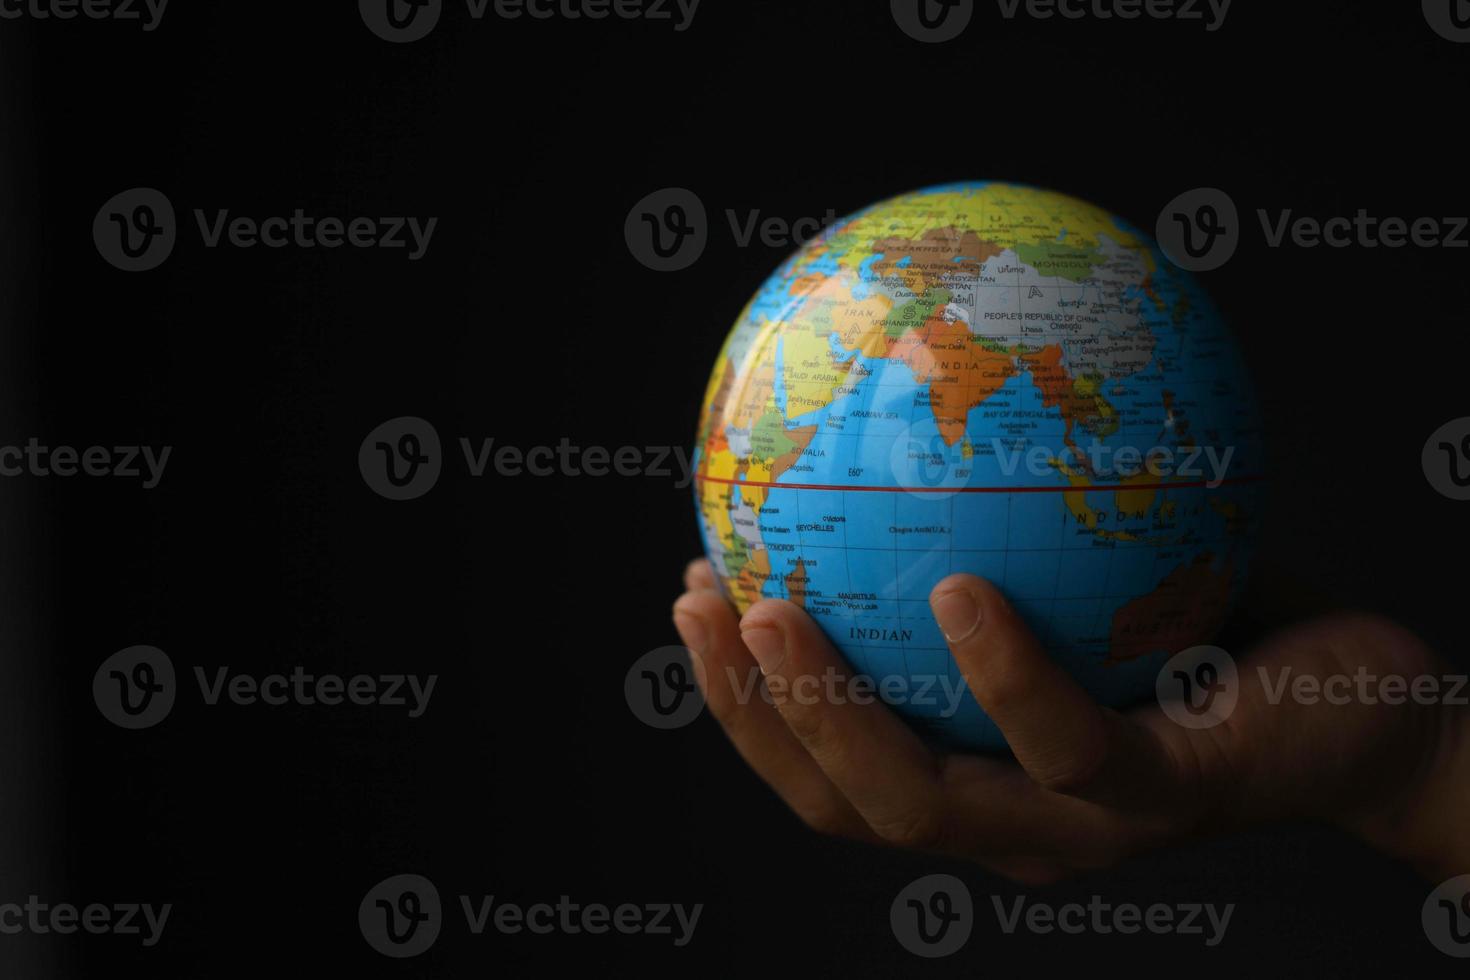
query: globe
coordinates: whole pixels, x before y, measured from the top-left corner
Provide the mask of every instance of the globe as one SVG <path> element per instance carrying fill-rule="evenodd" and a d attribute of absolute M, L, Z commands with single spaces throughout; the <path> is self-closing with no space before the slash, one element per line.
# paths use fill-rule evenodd
<path fill-rule="evenodd" d="M 703 540 L 722 590 L 741 613 L 765 597 L 790 600 L 811 615 L 864 684 L 845 690 L 886 702 L 930 740 L 959 749 L 1001 749 L 1005 740 L 968 690 L 929 609 L 929 591 L 952 572 L 978 574 L 999 588 L 1061 666 L 1101 703 L 1118 708 L 1151 696 L 1169 658 L 1215 638 L 1242 588 L 1260 508 L 1262 452 L 1260 416 L 1241 354 L 1208 295 L 1192 275 L 1172 265 L 1149 236 L 1100 208 L 1061 193 L 1008 183 L 968 182 L 929 188 L 883 201 L 838 222 L 799 249 L 757 290 L 725 342 L 704 397 L 694 456 L 695 490 Z"/>

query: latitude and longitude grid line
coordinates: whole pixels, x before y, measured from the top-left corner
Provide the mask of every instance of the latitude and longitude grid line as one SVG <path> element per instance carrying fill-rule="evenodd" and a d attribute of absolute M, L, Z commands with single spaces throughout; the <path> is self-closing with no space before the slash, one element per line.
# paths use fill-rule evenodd
<path fill-rule="evenodd" d="M 979 308 L 979 289 L 982 285 L 980 269 L 976 268 L 971 284 L 970 304 L 966 310 L 966 325 L 970 334 L 974 337 Z M 946 576 L 954 573 L 954 506 L 955 498 L 952 494 L 947 501 L 948 520 L 951 533 L 946 538 Z M 980 197 L 978 201 L 978 224 L 981 230 L 986 227 L 986 198 Z M 963 390 L 965 406 L 969 405 L 974 395 L 978 394 L 978 386 L 966 386 Z M 911 401 L 911 412 L 908 432 L 917 422 L 916 414 L 920 399 L 914 397 Z M 900 643 L 903 644 L 902 622 L 903 601 L 901 596 L 898 602 L 900 629 Z M 930 412 L 932 416 L 933 384 L 932 380 L 928 383 Z M 1019 268 L 1016 273 L 1016 284 L 1014 288 L 1019 305 Z M 1008 544 L 1009 530 L 1009 497 L 1007 497 L 1007 525 L 1005 530 Z M 1026 342 L 1024 326 L 1021 333 L 1014 338 L 1018 342 Z M 910 672 L 906 647 L 904 643 L 905 672 Z M 900 553 L 896 539 L 894 556 L 896 564 Z M 967 406 L 965 421 L 967 430 L 970 410 Z M 895 525 L 897 513 L 897 495 L 895 495 Z"/>
<path fill-rule="evenodd" d="M 1060 508 L 1059 550 L 1064 553 L 1058 555 L 1055 574 L 1053 580 L 1050 600 L 1051 610 L 1054 614 L 1060 590 L 1060 584 L 1066 548 L 1066 540 L 1068 521 L 1072 510 L 1064 504 Z M 1012 518 L 1011 509 L 1015 497 L 1011 496 L 1007 498 L 1007 547 L 1006 568 L 1009 573 L 1009 543 L 1010 523 Z M 1024 321 L 1024 303 L 1021 297 L 1020 273 L 1018 269 L 1015 292 L 1017 305 L 1017 314 Z M 1104 307 L 1109 311 L 1115 309 L 1121 314 L 1125 311 L 1121 297 L 1116 307 L 1109 305 Z M 1087 287 L 1081 287 L 1077 289 L 1079 308 L 1085 297 Z M 1067 295 L 1064 287 L 1057 285 L 1059 302 L 1064 303 Z M 1116 549 L 1111 549 L 1107 560 L 1109 572 L 1116 555 Z M 1158 386 L 1162 392 L 1165 379 L 1160 375 Z M 1101 295 L 1106 295 L 1105 291 L 1100 285 L 1097 290 Z M 1060 276 L 1052 276 L 1054 284 L 1060 280 Z M 1101 609 L 1101 601 L 1095 608 Z M 1139 386 L 1136 391 L 1147 386 Z"/>
<path fill-rule="evenodd" d="M 860 384 L 866 404 L 857 408 L 866 407 L 870 414 L 880 410 L 875 404 L 876 399 L 886 387 L 906 393 L 916 390 L 912 383 L 892 383 L 886 384 L 881 381 L 882 369 L 864 368 L 866 375 Z M 895 547 L 887 549 L 875 548 L 852 548 L 846 541 L 850 527 L 847 510 L 847 490 L 836 490 L 843 520 L 844 554 L 853 550 L 866 551 L 889 551 L 893 554 L 895 562 L 895 582 L 898 574 L 897 560 L 899 551 L 911 550 L 898 548 L 896 539 Z M 849 442 L 852 452 L 849 469 L 856 468 L 858 461 L 856 451 L 858 443 L 866 434 L 865 427 L 859 425 L 859 431 L 851 432 L 844 430 L 822 433 L 826 438 L 839 438 L 839 446 L 842 437 L 850 437 Z M 915 414 L 918 407 L 918 398 L 904 398 L 909 406 L 909 430 L 916 421 Z M 844 561 L 846 586 L 849 593 L 854 592 L 850 564 L 845 557 Z M 935 222 L 927 224 L 923 222 L 919 223 L 918 233 L 920 237 L 931 228 L 940 226 Z M 798 534 L 799 547 L 806 551 L 808 546 L 799 528 Z M 874 277 L 878 282 L 887 279 L 901 279 L 899 275 Z M 800 503 L 801 495 L 797 494 L 794 498 L 797 502 L 799 523 L 807 523 L 800 520 Z M 897 497 L 894 501 L 893 523 L 897 524 Z M 900 635 L 903 621 L 901 604 L 899 610 Z M 979 276 L 977 271 L 975 286 L 979 286 Z M 1017 340 L 1025 340 L 1024 336 L 1017 335 Z M 927 552 L 933 549 L 912 549 Z M 953 507 L 951 502 L 951 523 L 952 524 Z M 902 602 L 901 597 L 895 597 L 895 601 Z M 855 352 L 856 357 L 861 358 L 860 352 Z M 866 649 L 867 643 L 863 642 L 861 646 Z M 926 214 L 926 220 L 934 216 Z"/>
<path fill-rule="evenodd" d="M 848 540 L 851 525 L 848 519 L 847 506 L 848 490 L 838 490 L 837 494 L 842 511 L 843 523 L 843 545 L 844 569 L 848 593 L 854 593 L 850 561 L 851 551 L 872 551 L 887 550 L 893 558 L 893 581 L 895 585 L 902 580 L 902 571 L 899 564 L 899 555 L 907 551 L 918 553 L 932 553 L 938 550 L 932 547 L 920 549 L 906 549 L 899 546 L 899 534 L 892 532 L 892 545 L 889 549 L 869 548 L 853 548 Z M 894 620 L 897 624 L 897 645 L 904 667 L 904 673 L 912 677 L 912 666 L 909 660 L 910 645 L 906 638 L 905 623 L 912 620 L 905 616 L 905 603 L 911 601 L 923 601 L 903 596 L 896 587 L 892 600 L 894 607 Z M 881 380 L 881 371 L 870 371 L 867 378 L 871 383 L 863 386 L 866 406 L 869 416 L 880 411 L 886 411 L 886 406 L 876 405 L 876 399 L 885 387 L 890 387 L 907 393 L 916 389 L 912 384 L 898 384 L 884 385 Z M 905 397 L 904 402 L 908 405 L 907 426 L 903 431 L 911 432 L 917 423 L 922 401 L 919 397 Z M 946 537 L 946 576 L 953 573 L 954 567 L 953 533 Z M 1008 567 L 1009 530 L 1011 499 L 1007 496 L 1006 542 L 1003 548 L 1004 568 Z M 952 532 L 955 525 L 954 495 L 951 494 L 946 502 L 946 518 Z M 848 440 L 851 451 L 849 470 L 856 468 L 859 461 L 857 454 L 859 440 Z M 857 646 L 864 651 L 863 662 L 860 668 L 864 673 L 870 674 L 867 651 L 869 646 L 864 636 Z M 900 494 L 892 494 L 892 514 L 890 527 L 897 527 Z M 968 385 L 963 387 L 966 405 L 979 391 L 979 385 Z M 1015 272 L 1017 282 L 1013 289 L 1016 295 L 1016 303 L 1020 305 L 1020 269 Z M 948 652 L 945 648 L 915 647 L 913 652 Z M 918 387 L 917 392 L 929 388 L 931 392 L 928 410 L 932 413 L 932 381 L 927 385 Z M 798 527 L 798 546 L 806 551 L 806 544 Z M 800 522 L 800 492 L 795 497 Z M 865 433 L 861 430 L 852 434 L 860 439 Z M 972 321 L 976 308 L 972 306 L 970 311 Z M 979 274 L 977 270 L 975 286 L 979 286 Z M 859 614 L 850 618 L 860 619 L 864 617 Z M 828 435 L 845 435 L 844 431 Z"/>
<path fill-rule="evenodd" d="M 890 551 L 894 560 L 894 582 L 900 581 L 899 556 L 903 552 L 932 553 L 934 548 L 903 548 L 898 546 L 898 535 L 894 533 L 893 547 L 887 548 L 854 547 L 846 541 L 851 527 L 847 510 L 847 495 L 851 490 L 833 487 L 838 498 L 843 527 L 844 576 L 849 594 L 854 592 L 849 556 L 852 551 Z M 1021 278 L 1022 272 L 1018 267 L 1014 273 L 1016 280 L 1013 285 L 980 282 L 979 271 L 975 275 L 973 304 L 970 308 L 971 319 L 968 324 L 974 333 L 973 318 L 979 311 L 978 290 L 982 288 L 1012 289 L 1015 297 L 1018 315 L 1024 315 Z M 1115 569 L 1118 553 L 1122 548 L 1107 548 L 1106 568 L 1103 579 L 1103 595 L 1086 597 L 1068 596 L 1069 599 L 1096 599 L 1097 603 L 1092 618 L 1094 625 L 1102 612 L 1102 603 L 1108 599 L 1130 599 L 1132 594 L 1113 596 L 1107 594 Z M 1006 584 L 1009 577 L 1011 553 L 1010 534 L 1015 495 L 1006 493 L 1005 541 L 1000 551 L 1003 560 L 1002 585 Z M 1059 283 L 1061 277 L 1056 275 L 1046 276 L 1038 271 L 1038 276 L 1052 279 L 1051 287 L 1056 289 L 1060 299 L 1064 302 L 1067 289 L 1079 293 L 1078 303 L 1084 302 L 1086 291 L 1093 289 L 1105 294 L 1105 289 L 1096 283 Z M 906 672 L 911 671 L 908 659 L 908 643 L 904 639 L 904 602 L 922 600 L 906 599 L 895 590 L 896 618 L 898 625 L 898 643 Z M 1060 512 L 1061 539 L 1059 548 L 1037 548 L 1019 549 L 1017 553 L 1063 553 L 1069 550 L 1093 550 L 1088 548 L 1069 549 L 1066 544 L 1066 530 L 1071 518 L 1069 508 L 1063 507 Z M 998 342 L 1013 339 L 1020 342 L 1045 342 L 1053 339 L 1059 343 L 1076 338 L 1050 335 L 1043 329 L 1039 334 L 997 334 L 986 337 Z M 880 380 L 871 380 L 870 384 L 862 385 L 870 414 L 875 410 L 874 401 L 883 388 L 892 388 L 905 391 L 915 390 L 912 385 L 899 383 L 885 384 Z M 798 547 L 804 552 L 811 548 L 825 547 L 807 543 L 801 527 L 804 523 L 801 512 L 801 493 L 796 493 L 793 498 L 797 511 Z M 1130 388 L 1134 393 L 1151 388 L 1180 388 L 1177 383 L 1171 384 L 1161 377 L 1157 382 L 1134 379 L 1130 382 Z M 905 399 L 909 407 L 908 426 L 904 431 L 911 431 L 918 420 L 916 415 L 920 407 L 920 398 Z M 954 536 L 951 532 L 946 541 L 946 575 L 954 572 Z M 1123 303 L 1111 304 L 1093 301 L 1091 312 L 1097 313 L 1115 309 L 1121 313 L 1124 309 Z M 1059 560 L 1049 603 L 1058 601 L 1062 564 Z M 857 432 L 839 431 L 822 433 L 827 437 L 840 438 L 846 436 L 861 439 L 865 433 L 861 429 Z M 954 503 L 957 495 L 949 494 L 947 505 L 949 526 L 952 532 L 955 525 Z M 1136 426 L 1120 425 L 1120 431 L 1128 431 L 1134 428 L 1147 432 L 1157 431 L 1158 425 L 1140 422 Z M 1179 358 L 1188 339 L 1182 331 L 1176 331 L 1178 345 L 1173 356 Z M 899 494 L 893 496 L 892 527 L 898 525 Z M 857 464 L 857 441 L 848 440 L 852 450 L 851 464 Z M 1082 492 L 1103 491 L 1116 491 L 1120 488 L 1101 486 L 1087 489 Z M 964 388 L 967 396 L 977 395 L 980 385 L 971 385 Z M 960 549 L 972 553 L 993 553 L 995 549 Z M 865 637 L 858 645 L 864 652 L 866 662 L 868 645 Z M 1163 492 L 1173 489 L 1188 489 L 1184 487 L 1159 486 L 1156 490 Z M 933 651 L 937 648 L 915 648 L 914 652 Z M 865 673 L 871 673 L 865 663 L 858 668 Z M 881 372 L 868 371 L 868 379 L 872 379 L 874 374 L 881 376 Z M 920 226 L 920 235 L 934 225 Z M 781 488 L 780 484 L 773 484 L 771 489 Z M 850 618 L 862 619 L 861 613 Z M 982 203 L 981 224 L 984 216 Z M 926 387 L 933 388 L 931 383 L 918 389 Z M 788 489 L 801 489 L 798 485 Z"/>
<path fill-rule="evenodd" d="M 1003 567 L 1002 588 L 1009 589 L 1010 568 L 1011 564 L 1010 542 L 1015 495 L 1008 495 L 1006 499 L 1007 515 L 1005 533 L 1006 552 Z M 1015 312 L 1020 322 L 1024 324 L 1026 302 L 1029 297 L 1022 298 L 1022 270 L 1019 264 L 1016 270 L 1013 291 L 1015 306 Z M 1063 556 L 1059 554 L 1057 558 L 1057 571 L 1052 586 L 1050 602 L 1054 611 L 1057 591 L 1059 587 Z M 1065 545 L 1066 516 L 1070 509 L 1064 504 L 1059 508 L 1061 515 L 1061 525 L 1058 544 L 1064 549 Z M 1053 275 L 1051 284 L 1057 288 L 1057 302 L 1065 302 L 1066 293 L 1059 281 L 1060 277 Z M 980 295 L 977 288 L 975 295 L 976 308 L 974 315 L 980 315 L 979 307 Z M 1078 303 L 1085 297 L 1085 287 L 1078 287 Z M 1047 278 L 1038 271 L 1038 278 Z M 1062 340 L 1058 338 L 1058 344 L 1064 344 Z M 1046 331 L 1040 333 L 1045 337 Z M 1121 302 L 1118 308 L 1121 313 Z"/>
<path fill-rule="evenodd" d="M 1009 555 L 1087 553 L 1106 552 L 1107 568 L 1104 573 L 1104 589 L 1090 594 L 1059 595 L 1059 577 L 1054 581 L 1053 594 L 1047 598 L 1032 596 L 1023 601 L 1035 602 L 1060 600 L 1102 602 L 1136 599 L 1134 591 L 1113 593 L 1106 588 L 1116 567 L 1119 553 L 1130 554 L 1141 551 L 1152 555 L 1163 548 L 1142 544 L 1133 548 L 1123 547 L 1095 548 L 1087 544 L 1070 544 L 1066 529 L 1079 524 L 1071 513 L 1064 509 L 1056 516 L 1061 528 L 1059 546 L 1042 548 L 1017 548 L 1010 544 L 1010 523 L 1014 518 L 1014 499 L 1008 497 L 1006 519 L 1003 527 L 1006 542 L 997 548 L 969 549 L 935 546 L 912 548 L 858 546 L 844 542 L 854 516 L 848 512 L 846 492 L 839 490 L 832 490 L 842 523 L 844 543 L 815 542 L 805 536 L 805 532 L 798 530 L 798 549 L 809 558 L 812 552 L 832 553 L 840 550 L 845 557 L 854 552 L 892 554 L 895 558 L 895 574 L 898 570 L 897 556 L 901 554 L 932 554 L 942 550 L 947 554 L 946 574 L 952 574 L 956 569 L 954 558 L 958 555 L 996 555 L 1008 561 Z M 821 507 L 821 519 L 801 509 L 811 505 L 811 498 L 797 492 L 791 498 L 797 509 L 797 523 L 799 527 L 824 521 L 832 509 Z M 1201 545 L 1223 547 L 1229 542 L 1219 534 L 1196 536 L 1195 542 Z M 895 593 L 891 596 L 880 596 L 884 601 L 923 603 L 928 597 Z M 955 519 L 954 506 L 957 495 L 946 500 L 947 518 L 953 527 Z M 844 567 L 847 592 L 856 592 L 849 564 Z M 898 520 L 897 507 L 903 498 L 894 493 L 891 518 L 896 526 Z M 1003 567 L 1001 584 L 1005 585 L 1009 564 Z M 900 613 L 895 618 L 904 621 L 913 621 Z M 860 619 L 869 618 L 856 612 L 851 618 Z M 915 650 L 932 650 L 937 648 L 925 646 Z M 793 490 L 803 489 L 798 487 L 784 487 Z"/>

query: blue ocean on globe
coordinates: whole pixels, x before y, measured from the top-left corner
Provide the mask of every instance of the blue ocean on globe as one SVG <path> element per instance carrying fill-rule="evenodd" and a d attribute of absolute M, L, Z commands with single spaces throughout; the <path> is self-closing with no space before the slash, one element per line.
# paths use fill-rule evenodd
<path fill-rule="evenodd" d="M 695 448 L 696 495 L 702 536 L 722 589 L 741 612 L 765 597 L 790 600 L 810 613 L 853 669 L 919 730 L 941 744 L 981 750 L 1003 748 L 1003 736 L 968 692 L 927 605 L 931 589 L 952 572 L 975 573 L 998 586 L 1060 664 L 1103 704 L 1122 707 L 1152 695 L 1161 666 L 1175 653 L 1212 641 L 1242 590 L 1261 503 L 1263 452 L 1259 412 L 1242 357 L 1214 304 L 1193 276 L 1171 265 L 1150 237 L 1098 207 L 1056 192 L 1014 184 L 978 181 L 932 188 L 889 199 L 844 219 L 799 250 L 764 283 L 737 321 L 712 371 Z"/>

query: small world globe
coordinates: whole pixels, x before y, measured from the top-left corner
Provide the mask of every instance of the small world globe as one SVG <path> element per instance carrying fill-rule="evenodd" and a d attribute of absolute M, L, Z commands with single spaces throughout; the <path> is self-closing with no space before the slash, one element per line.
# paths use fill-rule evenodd
<path fill-rule="evenodd" d="M 1121 708 L 1153 695 L 1162 667 L 1177 653 L 1212 642 L 1242 589 L 1260 509 L 1263 450 L 1258 409 L 1241 354 L 1210 298 L 1192 275 L 1172 265 L 1151 237 L 1099 207 L 1060 193 L 1005 182 L 968 182 L 925 189 L 883 201 L 836 223 L 793 255 L 762 285 L 735 324 L 717 360 L 703 403 L 694 456 L 698 515 L 706 550 L 723 591 L 741 613 L 766 597 L 796 602 L 820 625 L 872 698 L 885 701 L 931 741 L 959 749 L 1002 749 L 1004 737 L 970 694 L 927 604 L 932 587 L 953 573 L 974 573 L 997 586 L 1062 667 L 1102 704 Z"/>

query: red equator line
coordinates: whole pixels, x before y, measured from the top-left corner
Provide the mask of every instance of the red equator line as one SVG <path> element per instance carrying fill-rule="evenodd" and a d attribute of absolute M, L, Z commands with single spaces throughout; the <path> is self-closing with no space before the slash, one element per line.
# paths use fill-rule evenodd
<path fill-rule="evenodd" d="M 1198 481 L 1144 484 L 1125 484 L 1073 486 L 973 487 L 893 487 L 780 483 L 721 478 L 700 474 L 695 477 L 697 482 L 701 482 L 754 488 L 808 490 L 846 492 L 917 493 L 955 494 L 962 493 L 1006 493 L 1101 492 L 1194 489 L 1217 489 L 1221 487 L 1260 482 L 1264 477 L 1250 476 L 1227 479 L 1211 487 L 1211 481 Z"/>

